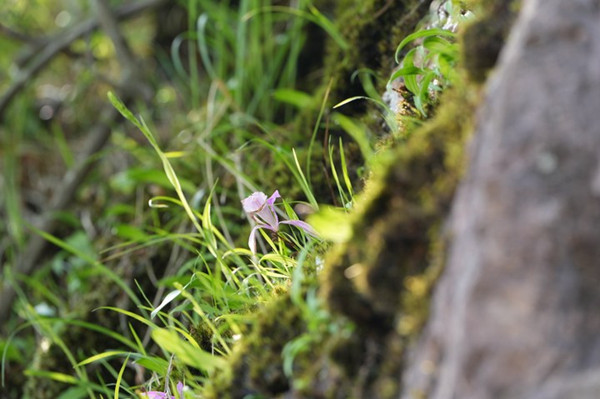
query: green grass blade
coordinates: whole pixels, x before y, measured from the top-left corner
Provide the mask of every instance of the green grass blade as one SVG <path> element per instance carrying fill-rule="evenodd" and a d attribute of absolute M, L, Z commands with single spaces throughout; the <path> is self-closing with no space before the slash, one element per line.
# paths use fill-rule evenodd
<path fill-rule="evenodd" d="M 354 139 L 358 145 L 364 159 L 368 163 L 374 153 L 367 134 L 367 127 L 340 113 L 334 113 L 332 116 L 332 120 Z"/>
<path fill-rule="evenodd" d="M 432 36 L 441 36 L 456 37 L 456 34 L 453 32 L 439 28 L 431 28 L 433 29 L 428 29 L 416 32 L 409 35 L 402 40 L 396 49 L 395 54 L 395 59 L 397 63 L 400 63 L 399 58 L 400 53 L 403 48 L 409 43 L 414 40 L 420 38 Z"/>
<path fill-rule="evenodd" d="M 129 359 L 130 355 L 128 353 L 128 355 L 124 361 L 122 366 L 120 370 L 116 381 L 114 395 L 114 399 L 118 399 L 120 390 L 120 387 L 123 375 Z"/>

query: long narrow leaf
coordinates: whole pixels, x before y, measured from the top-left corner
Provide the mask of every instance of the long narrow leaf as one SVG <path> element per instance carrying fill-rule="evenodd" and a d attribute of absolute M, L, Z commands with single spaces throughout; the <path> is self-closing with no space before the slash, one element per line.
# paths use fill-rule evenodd
<path fill-rule="evenodd" d="M 399 62 L 399 56 L 401 51 L 407 44 L 416 39 L 424 37 L 435 36 L 439 35 L 440 36 L 456 37 L 456 34 L 453 32 L 439 28 L 430 29 L 419 31 L 409 35 L 401 41 L 397 48 L 395 52 L 395 59 L 398 64 Z"/>
<path fill-rule="evenodd" d="M 116 381 L 114 395 L 114 399 L 118 399 L 119 395 L 120 387 L 123 375 L 129 359 L 129 354 L 124 361 L 122 366 L 120 370 Z"/>

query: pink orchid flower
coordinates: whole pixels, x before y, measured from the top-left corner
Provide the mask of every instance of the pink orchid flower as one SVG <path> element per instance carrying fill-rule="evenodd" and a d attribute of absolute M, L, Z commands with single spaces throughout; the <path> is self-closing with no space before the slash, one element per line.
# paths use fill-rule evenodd
<path fill-rule="evenodd" d="M 269 198 L 262 192 L 255 192 L 248 197 L 241 201 L 244 210 L 257 224 L 251 231 L 248 243 L 252 253 L 256 253 L 256 234 L 259 229 L 266 229 L 278 233 L 280 224 L 285 224 L 292 225 L 301 229 L 310 235 L 317 236 L 315 230 L 306 222 L 298 220 L 279 220 L 276 209 L 274 204 L 277 198 L 281 197 L 277 189 Z"/>
<path fill-rule="evenodd" d="M 144 393 L 145 397 L 149 399 L 176 399 L 175 396 L 167 394 L 166 392 L 156 391 L 149 391 Z M 180 380 L 177 385 L 178 398 L 179 398 L 183 399 L 184 397 L 183 393 L 184 389 L 184 385 Z"/>

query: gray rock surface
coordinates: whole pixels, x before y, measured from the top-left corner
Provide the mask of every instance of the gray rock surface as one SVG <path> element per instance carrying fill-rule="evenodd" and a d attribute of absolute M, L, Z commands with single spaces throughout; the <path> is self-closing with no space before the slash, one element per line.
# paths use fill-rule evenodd
<path fill-rule="evenodd" d="M 599 398 L 600 391 L 600 39 L 600 0 L 523 0 L 520 15 L 514 26 L 495 72 L 488 82 L 487 96 L 480 113 L 467 174 L 458 191 L 453 210 L 448 262 L 434 293 L 430 321 L 409 358 L 403 379 L 404 389 L 401 398 L 469 399 L 502 398 Z"/>

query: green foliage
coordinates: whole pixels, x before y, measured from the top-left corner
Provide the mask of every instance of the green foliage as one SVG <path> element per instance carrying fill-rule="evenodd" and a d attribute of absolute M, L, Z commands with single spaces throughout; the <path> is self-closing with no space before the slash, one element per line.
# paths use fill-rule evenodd
<path fill-rule="evenodd" d="M 451 1 L 447 1 L 444 6 L 445 16 L 431 23 L 431 27 L 417 31 L 405 37 L 399 44 L 395 52 L 395 61 L 401 65 L 391 74 L 388 84 L 397 79 L 402 78 L 405 86 L 411 94 L 414 105 L 422 117 L 428 117 L 427 109 L 437 101 L 437 94 L 450 85 L 457 79 L 456 67 L 459 60 L 459 47 L 456 41 L 455 27 L 468 18 L 469 14 Z M 401 59 L 400 56 L 409 44 L 417 41 L 418 44 L 405 53 Z"/>

